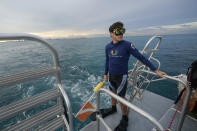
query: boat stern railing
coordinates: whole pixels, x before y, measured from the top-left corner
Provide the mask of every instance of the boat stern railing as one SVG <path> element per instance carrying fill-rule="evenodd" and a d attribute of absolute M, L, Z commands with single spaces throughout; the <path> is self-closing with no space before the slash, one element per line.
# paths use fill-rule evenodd
<path fill-rule="evenodd" d="M 175 81 L 181 83 L 184 87 L 186 89 L 186 93 L 182 108 L 182 110 L 181 110 L 179 119 L 176 129 L 176 131 L 180 131 L 182 127 L 185 117 L 187 108 L 191 94 L 191 91 L 188 85 L 182 80 L 176 77 L 165 75 L 165 77 L 164 78 L 160 78 L 153 81 L 158 81 L 167 79 Z M 137 76 L 138 76 L 142 73 L 146 73 L 152 75 L 157 76 L 157 74 L 153 72 L 146 70 L 138 70 L 134 76 L 135 79 L 133 81 L 133 86 L 136 87 L 137 87 L 137 80 L 138 82 Z"/>
<path fill-rule="evenodd" d="M 101 88 L 97 93 L 96 101 L 97 105 L 96 106 L 96 110 L 99 111 L 100 107 L 100 92 L 103 92 L 114 98 L 120 102 L 125 105 L 130 109 L 138 113 L 145 118 L 151 122 L 156 128 L 156 130 L 163 131 L 165 130 L 163 126 L 160 124 L 158 120 L 157 120 L 151 115 L 138 107 L 134 105 L 128 101 L 119 96 L 108 90 L 104 88 Z M 190 95 L 190 89 L 188 88 L 186 88 L 186 98 L 184 100 L 183 106 L 181 112 L 181 116 L 180 116 L 176 131 L 180 131 L 181 128 L 184 120 L 185 114 L 189 99 Z M 113 130 L 111 129 L 100 115 L 101 114 L 97 114 L 97 131 L 101 130 L 100 129 L 100 121 L 108 131 L 109 131 Z M 161 80 L 167 79 L 172 80 L 178 82 L 179 82 L 185 86 L 183 87 L 186 87 L 186 83 L 180 79 L 179 78 L 166 75 L 165 74 L 165 78 L 158 79 Z M 134 78 L 137 78 L 138 75 L 144 72 L 149 74 L 157 76 L 157 74 L 153 72 L 146 70 L 138 70 L 135 75 Z M 137 84 L 137 79 L 134 79 L 134 86 L 138 85 Z"/>
<path fill-rule="evenodd" d="M 96 101 L 97 105 L 96 106 L 96 110 L 99 111 L 100 107 L 100 92 L 103 92 L 114 98 L 126 106 L 130 109 L 138 113 L 142 116 L 148 120 L 154 125 L 155 125 L 156 129 L 160 131 L 165 131 L 162 125 L 151 115 L 138 107 L 133 104 L 132 104 L 128 101 L 119 96 L 108 90 L 104 88 L 101 88 L 97 93 Z M 100 131 L 100 122 L 102 122 L 105 128 L 109 131 L 111 131 L 112 130 L 103 119 L 100 115 L 101 114 L 97 114 L 97 129 L 96 127 L 97 131 Z"/>

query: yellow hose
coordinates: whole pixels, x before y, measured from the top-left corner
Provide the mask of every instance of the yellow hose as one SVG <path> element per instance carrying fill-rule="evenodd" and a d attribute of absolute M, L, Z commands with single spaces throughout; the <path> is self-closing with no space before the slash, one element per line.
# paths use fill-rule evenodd
<path fill-rule="evenodd" d="M 104 82 L 100 82 L 93 90 L 95 93 L 101 88 L 104 86 Z"/>

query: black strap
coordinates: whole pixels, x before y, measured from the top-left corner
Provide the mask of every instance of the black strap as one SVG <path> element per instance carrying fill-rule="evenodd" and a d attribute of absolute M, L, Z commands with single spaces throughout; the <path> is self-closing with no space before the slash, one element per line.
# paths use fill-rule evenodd
<path fill-rule="evenodd" d="M 175 103 L 176 105 L 182 96 L 184 91 L 185 91 L 185 87 L 180 93 L 177 98 L 175 102 L 174 101 L 174 105 Z"/>

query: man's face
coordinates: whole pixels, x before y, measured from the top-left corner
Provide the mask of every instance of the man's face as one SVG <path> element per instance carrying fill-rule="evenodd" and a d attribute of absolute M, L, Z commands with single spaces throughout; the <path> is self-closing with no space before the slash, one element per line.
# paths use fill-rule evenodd
<path fill-rule="evenodd" d="M 113 33 L 112 32 L 110 33 L 112 40 L 117 41 L 117 42 L 122 40 L 123 39 L 123 35 L 119 35 L 117 36 Z"/>
<path fill-rule="evenodd" d="M 112 40 L 114 40 L 116 42 L 121 41 L 123 39 L 123 35 L 125 32 L 125 28 L 119 27 L 117 28 L 115 28 L 110 34 L 112 38 Z"/>

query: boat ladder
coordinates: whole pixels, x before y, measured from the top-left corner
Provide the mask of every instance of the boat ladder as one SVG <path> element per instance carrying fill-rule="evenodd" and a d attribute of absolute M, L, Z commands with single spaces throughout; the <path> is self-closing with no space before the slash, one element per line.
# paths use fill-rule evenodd
<path fill-rule="evenodd" d="M 37 36 L 28 34 L 0 34 L 0 41 L 31 41 L 38 42 L 43 45 L 47 47 L 51 53 L 53 58 L 53 65 L 50 67 L 46 67 L 35 70 L 29 70 L 21 73 L 13 74 L 5 76 L 0 76 L 0 89 L 7 88 L 23 83 L 38 79 L 43 77 L 50 76 L 55 76 L 57 85 L 56 87 L 35 95 L 23 99 L 4 106 L 0 107 L 0 122 L 4 122 L 9 119 L 14 117 L 21 113 L 23 113 L 33 108 L 41 106 L 46 103 L 55 100 L 57 104 L 54 104 L 48 108 L 37 113 L 31 116 L 29 116 L 25 119 L 21 121 L 9 126 L 2 130 L 16 131 L 27 130 L 32 130 L 48 131 L 55 130 L 59 128 L 63 128 L 64 130 L 73 131 L 72 116 L 72 111 L 70 102 L 66 93 L 62 87 L 61 83 L 60 74 L 60 70 L 57 52 L 48 42 L 41 38 Z"/>

